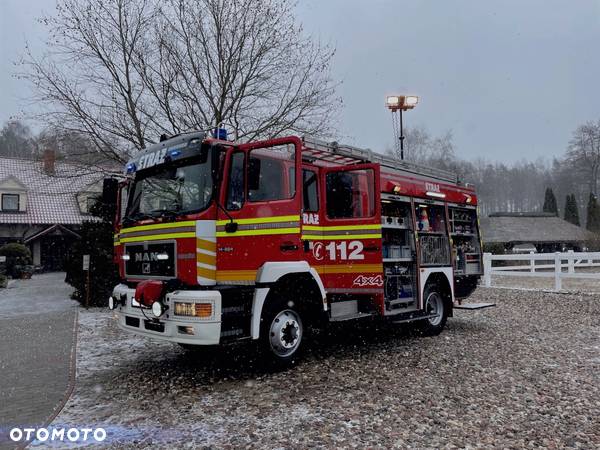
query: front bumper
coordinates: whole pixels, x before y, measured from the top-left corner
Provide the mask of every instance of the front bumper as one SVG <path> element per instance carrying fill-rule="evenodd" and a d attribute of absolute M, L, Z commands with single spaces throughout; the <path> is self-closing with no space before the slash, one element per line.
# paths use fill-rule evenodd
<path fill-rule="evenodd" d="M 118 317 L 118 325 L 123 330 L 144 336 L 162 340 L 193 345 L 215 345 L 220 343 L 221 323 L 221 294 L 217 291 L 177 291 L 167 294 L 164 304 L 169 308 L 158 320 L 154 317 L 150 309 L 142 309 L 131 305 L 136 291 L 122 284 L 118 284 L 113 291 L 113 296 L 117 301 L 118 306 L 114 311 Z M 212 316 L 207 318 L 183 317 L 173 315 L 175 301 L 191 303 L 195 302 L 212 303 Z"/>

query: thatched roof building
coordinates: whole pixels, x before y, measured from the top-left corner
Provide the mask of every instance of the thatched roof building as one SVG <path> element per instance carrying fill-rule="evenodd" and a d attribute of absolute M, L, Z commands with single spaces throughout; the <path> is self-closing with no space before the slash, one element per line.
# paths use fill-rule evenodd
<path fill-rule="evenodd" d="M 564 247 L 573 248 L 582 248 L 586 242 L 594 238 L 593 234 L 581 227 L 572 224 L 551 214 L 531 212 L 519 213 L 499 213 L 490 214 L 487 218 L 480 219 L 482 238 L 484 243 L 489 244 L 493 243 L 502 244 L 506 247 L 512 247 L 519 244 L 532 244 L 540 251 L 551 251 L 560 250 Z"/>

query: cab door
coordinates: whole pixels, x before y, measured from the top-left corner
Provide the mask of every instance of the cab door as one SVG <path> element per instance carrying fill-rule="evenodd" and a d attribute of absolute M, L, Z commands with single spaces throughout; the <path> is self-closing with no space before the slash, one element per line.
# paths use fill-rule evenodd
<path fill-rule="evenodd" d="M 241 145 L 228 152 L 220 197 L 223 208 L 219 208 L 216 233 L 217 239 L 217 284 L 253 284 L 256 280 L 257 271 L 267 261 L 297 261 L 301 259 L 300 218 L 302 192 L 295 187 L 301 186 L 301 140 L 295 136 Z"/>
<path fill-rule="evenodd" d="M 378 164 L 362 164 L 357 165 L 320 169 L 320 198 L 324 200 L 320 206 L 319 225 L 304 224 L 302 228 L 302 239 L 309 242 L 309 261 L 320 275 L 328 293 L 358 293 L 378 294 L 383 292 L 383 274 L 381 248 L 380 170 Z"/>

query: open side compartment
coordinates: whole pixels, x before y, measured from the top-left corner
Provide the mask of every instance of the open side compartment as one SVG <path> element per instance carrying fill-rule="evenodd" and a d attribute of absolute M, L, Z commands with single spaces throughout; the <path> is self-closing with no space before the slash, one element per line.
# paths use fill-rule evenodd
<path fill-rule="evenodd" d="M 483 271 L 480 242 L 476 211 L 473 207 L 472 209 L 450 206 L 449 211 L 450 234 L 452 239 L 452 248 L 453 258 L 455 262 L 454 272 L 456 276 L 480 275 Z"/>
<path fill-rule="evenodd" d="M 387 315 L 416 310 L 418 303 L 415 251 L 414 224 L 410 199 L 397 196 L 391 196 L 382 195 L 382 250 L 384 274 L 384 284 L 385 310 Z"/>

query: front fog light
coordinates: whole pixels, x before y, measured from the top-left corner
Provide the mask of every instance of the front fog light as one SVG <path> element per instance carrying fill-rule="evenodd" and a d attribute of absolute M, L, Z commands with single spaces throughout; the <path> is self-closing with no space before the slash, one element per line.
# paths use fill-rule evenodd
<path fill-rule="evenodd" d="M 152 313 L 157 317 L 159 317 L 164 313 L 165 309 L 164 305 L 160 302 L 159 301 L 155 301 L 152 305 Z"/>
<path fill-rule="evenodd" d="M 111 296 L 110 295 L 108 302 L 108 306 L 110 310 L 114 310 L 115 309 L 115 305 L 114 298 Z"/>

